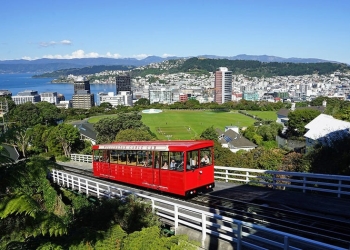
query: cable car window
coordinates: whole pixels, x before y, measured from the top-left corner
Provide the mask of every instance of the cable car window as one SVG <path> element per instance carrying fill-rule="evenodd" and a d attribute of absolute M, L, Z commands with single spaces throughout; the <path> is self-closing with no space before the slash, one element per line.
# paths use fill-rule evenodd
<path fill-rule="evenodd" d="M 187 152 L 186 161 L 186 169 L 188 170 L 192 170 L 198 168 L 198 152 L 199 154 L 198 150 L 193 150 L 195 151 L 189 151 Z"/>
<path fill-rule="evenodd" d="M 204 148 L 200 150 L 200 157 L 201 161 L 200 162 L 200 166 L 203 167 L 207 166 L 212 165 L 212 148 L 210 147 L 208 148 Z"/>
<path fill-rule="evenodd" d="M 136 166 L 137 156 L 137 151 L 131 150 L 132 151 L 128 151 L 127 156 L 127 162 L 128 160 L 127 164 L 129 165 Z"/>
<path fill-rule="evenodd" d="M 154 152 L 154 163 L 153 167 L 155 168 L 159 168 L 160 164 L 159 162 L 160 160 L 160 152 Z"/>
<path fill-rule="evenodd" d="M 137 156 L 137 160 L 136 163 L 137 161 L 137 166 L 143 167 L 144 165 L 144 160 L 146 157 L 146 152 L 144 151 L 137 151 L 136 158 Z"/>
<path fill-rule="evenodd" d="M 98 162 L 96 161 L 101 161 L 99 160 L 103 157 L 102 156 L 101 154 L 102 150 L 94 150 L 94 155 L 93 153 L 94 161 Z"/>
<path fill-rule="evenodd" d="M 169 155 L 169 168 L 170 170 L 183 171 L 183 170 L 184 152 L 170 152 Z"/>
<path fill-rule="evenodd" d="M 119 159 L 118 163 L 121 164 L 126 164 L 127 158 L 126 151 L 124 150 L 120 150 L 119 152 L 120 156 L 119 154 Z"/>
<path fill-rule="evenodd" d="M 119 154 L 118 150 L 111 150 L 110 159 L 110 163 L 118 163 Z"/>
<path fill-rule="evenodd" d="M 161 152 L 161 169 L 163 169 L 168 170 L 169 168 L 169 152 Z"/>

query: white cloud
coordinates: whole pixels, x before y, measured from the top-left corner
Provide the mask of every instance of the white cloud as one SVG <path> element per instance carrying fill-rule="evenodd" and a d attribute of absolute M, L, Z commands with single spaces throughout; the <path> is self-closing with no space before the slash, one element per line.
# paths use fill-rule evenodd
<path fill-rule="evenodd" d="M 82 58 L 95 58 L 99 57 L 116 58 L 122 58 L 120 54 L 113 54 L 109 52 L 108 51 L 105 55 L 101 54 L 101 56 L 99 53 L 95 52 L 85 53 L 84 50 L 78 50 L 73 52 L 69 55 L 70 54 L 63 55 L 55 54 L 57 55 L 53 55 L 47 54 L 49 55 L 44 55 L 43 58 L 56 59 L 65 59 Z"/>
<path fill-rule="evenodd" d="M 105 54 L 100 54 L 96 52 L 93 52 L 85 53 L 85 51 L 80 49 L 75 51 L 70 54 L 60 55 L 62 54 L 57 54 L 55 55 L 51 54 L 47 54 L 42 57 L 42 58 L 55 59 L 65 59 L 84 58 L 95 58 L 99 57 L 112 58 L 118 59 L 119 58 L 134 58 L 140 60 L 153 55 L 147 54 L 141 54 L 129 56 L 128 57 L 120 55 L 121 54 L 108 52 Z M 163 54 L 162 57 L 167 57 L 172 56 L 174 55 L 167 54 Z M 22 57 L 24 58 L 22 59 L 27 58 L 27 60 L 34 60 L 29 58 L 31 57 Z"/>
<path fill-rule="evenodd" d="M 164 53 L 161 57 L 165 58 L 170 57 L 172 57 L 176 55 L 168 54 Z"/>
<path fill-rule="evenodd" d="M 113 54 L 109 52 L 107 52 L 105 56 L 105 57 L 112 58 L 117 58 L 115 59 L 119 58 L 121 58 L 123 57 L 119 54 Z"/>
<path fill-rule="evenodd" d="M 40 42 L 39 45 L 41 47 L 46 47 L 58 45 L 70 45 L 73 43 L 69 40 L 65 40 L 67 39 L 57 42 L 56 41 L 44 42 Z"/>
<path fill-rule="evenodd" d="M 69 40 L 62 40 L 60 43 L 60 44 L 65 45 L 70 45 L 73 43 Z"/>
<path fill-rule="evenodd" d="M 143 59 L 149 56 L 153 56 L 152 55 L 144 54 L 141 54 L 137 55 L 130 56 L 133 58 L 140 59 L 138 60 Z"/>

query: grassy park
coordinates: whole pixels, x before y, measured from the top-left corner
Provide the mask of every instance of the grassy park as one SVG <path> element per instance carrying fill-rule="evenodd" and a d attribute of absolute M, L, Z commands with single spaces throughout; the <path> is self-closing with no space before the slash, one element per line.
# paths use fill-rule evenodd
<path fill-rule="evenodd" d="M 237 126 L 241 128 L 249 126 L 253 124 L 255 120 L 236 111 L 226 112 L 220 111 L 198 110 L 164 110 L 161 113 L 151 114 L 142 113 L 142 122 L 150 128 L 152 132 L 156 134 L 159 139 L 166 140 L 193 139 L 197 137 L 207 128 L 212 126 L 219 129 L 224 130 L 225 126 Z M 270 120 L 276 120 L 276 112 L 272 111 L 255 111 L 253 114 L 260 118 Z M 99 116 L 88 119 L 90 123 L 95 123 L 99 120 L 109 116 Z"/>

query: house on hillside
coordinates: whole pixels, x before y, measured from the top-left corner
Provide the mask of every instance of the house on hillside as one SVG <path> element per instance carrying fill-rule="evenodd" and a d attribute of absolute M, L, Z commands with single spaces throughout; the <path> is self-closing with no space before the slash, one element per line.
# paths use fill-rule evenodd
<path fill-rule="evenodd" d="M 324 145 L 331 146 L 332 142 L 338 139 L 344 138 L 350 135 L 350 122 L 348 122 L 336 119 L 329 115 L 321 114 L 307 124 L 305 127 L 307 131 L 304 135 L 306 142 L 306 147 L 310 147 L 316 144 L 316 143 L 320 143 Z"/>
<path fill-rule="evenodd" d="M 7 154 L 3 153 L 1 153 L 5 156 L 10 158 L 14 161 L 20 160 L 19 159 L 20 156 L 15 146 L 10 145 L 8 144 L 2 143 L 1 145 L 4 149 L 5 151 L 6 149 Z"/>
<path fill-rule="evenodd" d="M 93 146 L 94 144 L 95 146 L 97 139 L 97 133 L 94 129 L 92 124 L 85 121 L 81 121 L 73 123 L 73 126 L 77 128 L 79 128 L 78 129 L 80 133 L 80 139 L 83 140 L 87 140 L 91 142 Z"/>
<path fill-rule="evenodd" d="M 299 107 L 295 108 L 295 103 L 292 103 L 291 109 L 282 109 L 278 110 L 277 114 L 277 118 L 276 122 L 281 124 L 283 125 L 283 129 L 282 132 L 285 132 L 287 128 L 288 118 L 288 114 L 296 110 L 307 109 L 312 109 L 320 111 L 320 113 L 324 113 L 324 112 L 326 108 L 326 101 L 323 101 L 322 106 L 317 106 Z"/>
<path fill-rule="evenodd" d="M 238 127 L 231 126 L 227 126 L 226 128 L 225 126 L 225 132 L 224 132 L 219 129 L 215 129 L 218 134 L 218 139 L 219 143 L 221 143 L 222 147 L 228 148 L 234 153 L 240 150 L 243 150 L 247 151 L 251 150 L 257 147 L 257 145 L 253 143 L 241 135 L 240 136 Z"/>

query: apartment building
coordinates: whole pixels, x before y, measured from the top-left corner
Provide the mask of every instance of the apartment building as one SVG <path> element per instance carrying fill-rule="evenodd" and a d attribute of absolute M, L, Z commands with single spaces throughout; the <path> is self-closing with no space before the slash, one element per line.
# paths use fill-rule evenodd
<path fill-rule="evenodd" d="M 219 67 L 217 71 L 215 73 L 215 79 L 214 86 L 215 90 L 214 97 L 214 101 L 219 104 L 221 104 L 227 102 L 232 101 L 232 71 L 228 71 L 228 68 L 224 67 Z"/>

